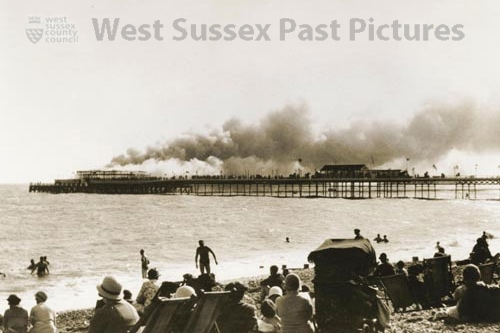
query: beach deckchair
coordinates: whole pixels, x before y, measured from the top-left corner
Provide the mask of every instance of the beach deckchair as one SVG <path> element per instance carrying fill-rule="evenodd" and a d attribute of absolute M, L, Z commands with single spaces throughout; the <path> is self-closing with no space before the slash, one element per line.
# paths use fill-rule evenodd
<path fill-rule="evenodd" d="M 398 275 L 384 276 L 380 277 L 380 281 L 393 306 L 395 312 L 398 312 L 398 309 L 402 309 L 403 313 L 407 307 L 409 307 L 416 303 L 416 302 L 410 290 L 406 276 L 401 274 L 396 274 Z"/>
<path fill-rule="evenodd" d="M 441 298 L 448 295 L 451 295 L 454 285 L 453 277 L 451 269 L 451 258 L 448 254 L 447 256 L 438 257 L 426 259 L 423 260 L 424 272 L 424 281 L 429 294 L 429 297 L 432 303 L 439 304 L 441 303 Z"/>
<path fill-rule="evenodd" d="M 195 297 L 190 298 L 170 299 L 161 298 L 156 301 L 145 315 L 143 315 L 133 328 L 129 330 L 129 333 L 133 333 L 138 332 L 141 327 L 144 326 L 142 333 L 170 333 L 178 315 L 184 310 L 189 308 L 190 309 L 196 301 Z"/>
<path fill-rule="evenodd" d="M 183 331 L 183 333 L 210 333 L 215 323 L 217 318 L 220 314 L 222 307 L 229 299 L 231 292 L 229 291 L 223 291 L 219 292 L 201 292 L 199 296 L 197 304 L 189 318 L 186 326 Z"/>
<path fill-rule="evenodd" d="M 494 275 L 496 268 L 496 263 L 492 262 L 490 263 L 482 264 L 477 267 L 479 268 L 481 275 L 481 281 L 482 281 L 487 284 L 491 284 L 496 281 L 494 279 Z"/>

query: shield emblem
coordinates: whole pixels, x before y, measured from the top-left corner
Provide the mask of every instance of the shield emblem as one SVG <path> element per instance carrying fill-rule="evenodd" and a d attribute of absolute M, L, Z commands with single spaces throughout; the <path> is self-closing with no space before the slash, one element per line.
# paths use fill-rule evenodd
<path fill-rule="evenodd" d="M 34 44 L 41 40 L 41 39 L 43 35 L 43 27 L 42 18 L 39 16 L 30 16 L 27 18 L 26 27 L 26 34 L 29 40 Z"/>

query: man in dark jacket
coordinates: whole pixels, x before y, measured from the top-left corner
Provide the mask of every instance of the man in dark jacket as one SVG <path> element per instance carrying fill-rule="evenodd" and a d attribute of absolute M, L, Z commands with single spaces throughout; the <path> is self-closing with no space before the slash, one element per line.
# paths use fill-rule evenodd
<path fill-rule="evenodd" d="M 247 333 L 254 329 L 257 323 L 256 312 L 256 308 L 252 305 L 242 301 L 244 294 L 247 289 L 245 286 L 238 282 L 236 282 L 227 284 L 224 290 L 232 292 L 230 300 L 225 304 L 220 315 L 217 320 L 218 327 L 221 333 Z"/>

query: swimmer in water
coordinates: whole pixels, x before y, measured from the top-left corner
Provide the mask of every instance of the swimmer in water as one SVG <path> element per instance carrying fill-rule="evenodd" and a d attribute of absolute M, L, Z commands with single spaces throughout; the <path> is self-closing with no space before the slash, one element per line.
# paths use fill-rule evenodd
<path fill-rule="evenodd" d="M 43 256 L 41 258 L 40 256 L 40 261 L 37 263 L 36 264 L 34 268 L 32 269 L 31 274 L 36 270 L 37 272 L 38 277 L 42 277 L 49 273 L 48 265 L 47 264 Z"/>

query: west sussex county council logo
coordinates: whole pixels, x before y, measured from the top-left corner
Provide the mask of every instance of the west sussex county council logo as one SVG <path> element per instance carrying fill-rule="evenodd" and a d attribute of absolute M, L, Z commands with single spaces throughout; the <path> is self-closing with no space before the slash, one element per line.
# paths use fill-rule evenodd
<path fill-rule="evenodd" d="M 35 44 L 40 41 L 43 35 L 43 31 L 44 31 L 43 27 L 42 18 L 39 16 L 29 16 L 27 17 L 26 28 L 26 34 L 28 38 L 31 42 Z"/>

